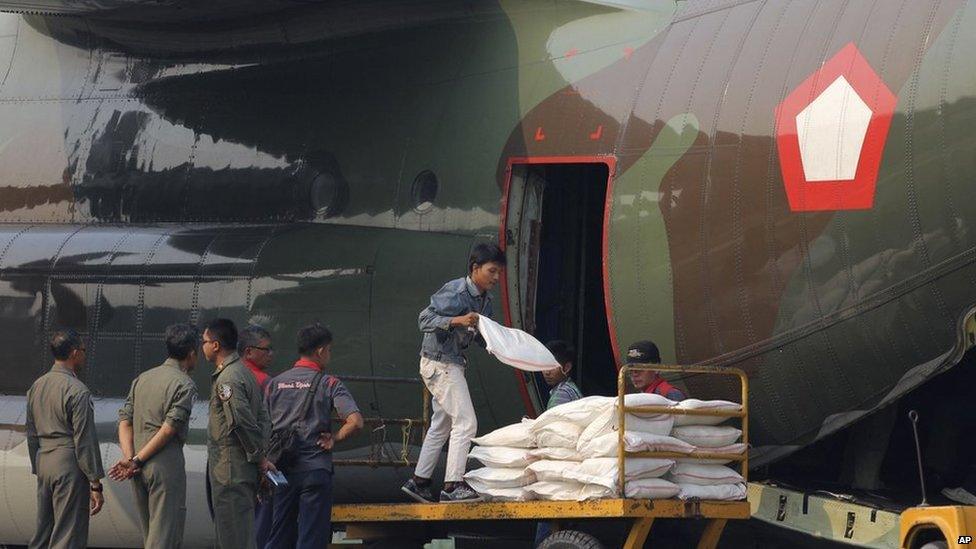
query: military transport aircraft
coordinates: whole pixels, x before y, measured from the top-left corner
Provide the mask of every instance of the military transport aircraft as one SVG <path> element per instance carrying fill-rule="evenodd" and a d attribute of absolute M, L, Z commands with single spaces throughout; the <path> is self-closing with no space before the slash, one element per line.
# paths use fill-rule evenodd
<path fill-rule="evenodd" d="M 96 409 L 105 462 L 115 462 L 115 413 L 133 376 L 163 360 L 162 334 L 166 324 L 225 316 L 273 330 L 279 371 L 292 361 L 294 329 L 315 318 L 331 326 L 337 338 L 333 367 L 349 384 L 370 423 L 370 432 L 340 454 L 337 501 L 393 498 L 420 430 L 421 388 L 415 381 L 419 343 L 416 315 L 442 281 L 462 275 L 468 250 L 477 240 L 500 240 L 510 261 L 496 301 L 503 320 L 546 339 L 561 337 L 579 344 L 578 379 L 587 394 L 611 391 L 622 350 L 633 340 L 653 338 L 668 362 L 738 366 L 752 375 L 753 465 L 767 464 L 849 425 L 959 362 L 967 346 L 962 327 L 976 304 L 976 159 L 976 7 L 964 0 L 654 0 L 580 1 L 562 0 L 302 0 L 0 0 L 0 111 L 0 543 L 25 543 L 34 529 L 34 487 L 23 437 L 25 390 L 50 365 L 45 341 L 55 326 L 83 331 L 90 357 L 84 378 L 98 398 Z M 483 432 L 540 410 L 542 386 L 480 354 L 467 371 Z M 196 408 L 187 452 L 190 480 L 187 544 L 209 544 L 211 530 L 203 496 L 205 402 Z M 109 482 L 106 508 L 92 523 L 93 543 L 130 547 L 140 539 L 127 487 Z M 729 396 L 731 388 L 700 377 L 681 380 L 693 395 Z M 206 396 L 210 366 L 200 365 L 193 376 Z"/>

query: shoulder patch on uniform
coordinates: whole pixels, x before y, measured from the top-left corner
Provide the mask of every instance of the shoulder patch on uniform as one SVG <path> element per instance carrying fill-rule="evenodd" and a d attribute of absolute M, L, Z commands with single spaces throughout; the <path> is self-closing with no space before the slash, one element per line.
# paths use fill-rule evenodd
<path fill-rule="evenodd" d="M 230 399 L 232 395 L 232 389 L 230 385 L 225 383 L 221 383 L 223 384 L 218 385 L 217 390 L 218 397 L 222 400 L 226 401 Z"/>

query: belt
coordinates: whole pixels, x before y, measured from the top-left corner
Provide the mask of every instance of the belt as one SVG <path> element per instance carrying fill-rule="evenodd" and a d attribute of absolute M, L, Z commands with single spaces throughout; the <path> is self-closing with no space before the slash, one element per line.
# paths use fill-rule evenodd
<path fill-rule="evenodd" d="M 64 439 L 39 439 L 39 444 L 38 448 L 41 450 L 48 450 L 64 448 L 69 449 L 76 449 L 72 439 L 66 438 Z"/>
<path fill-rule="evenodd" d="M 448 355 L 442 352 L 438 352 L 434 353 L 425 351 L 421 351 L 420 355 L 425 358 L 446 364 L 449 364 L 461 367 L 466 367 L 466 361 L 465 357 L 461 356 L 461 361 L 451 360 L 445 361 L 443 357 L 454 358 L 456 357 L 453 355 Z"/>

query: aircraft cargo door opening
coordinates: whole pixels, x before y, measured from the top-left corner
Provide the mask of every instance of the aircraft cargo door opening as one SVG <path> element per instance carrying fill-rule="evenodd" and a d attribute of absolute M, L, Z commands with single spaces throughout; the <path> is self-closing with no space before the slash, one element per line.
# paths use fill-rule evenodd
<path fill-rule="evenodd" d="M 616 368 L 609 334 L 604 297 L 603 262 L 604 218 L 610 166 L 603 162 L 541 163 L 513 161 L 506 200 L 505 235 L 508 265 L 506 290 L 511 324 L 530 333 L 544 343 L 557 339 L 571 343 L 576 352 L 572 377 L 585 395 L 613 395 L 616 390 Z M 536 373 L 529 389 L 537 399 L 539 411 L 544 410 L 549 391 L 541 375 Z"/>

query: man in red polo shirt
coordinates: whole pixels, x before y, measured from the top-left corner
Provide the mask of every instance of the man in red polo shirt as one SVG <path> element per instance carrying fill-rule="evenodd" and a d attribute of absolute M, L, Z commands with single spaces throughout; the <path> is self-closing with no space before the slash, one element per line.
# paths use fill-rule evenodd
<path fill-rule="evenodd" d="M 658 372 L 647 370 L 630 370 L 630 377 L 633 384 L 641 392 L 658 394 L 674 401 L 683 401 L 687 397 L 682 391 L 668 382 Z M 659 351 L 656 345 L 650 340 L 643 340 L 632 344 L 628 349 L 626 359 L 626 364 L 660 364 L 661 360 Z"/>
<path fill-rule="evenodd" d="M 254 375 L 262 395 L 266 394 L 268 381 L 270 377 L 267 371 L 273 361 L 273 350 L 271 334 L 260 325 L 249 325 L 238 333 L 238 352 L 244 364 Z M 262 549 L 265 545 L 270 535 L 273 513 L 273 498 L 267 487 L 267 483 L 262 483 L 262 488 L 259 492 L 255 510 L 255 534 L 257 548 Z"/>
<path fill-rule="evenodd" d="M 271 335 L 266 329 L 258 325 L 250 325 L 239 332 L 238 351 L 244 365 L 254 374 L 262 394 L 266 392 L 266 386 L 270 377 L 267 371 L 273 361 L 273 351 Z"/>

